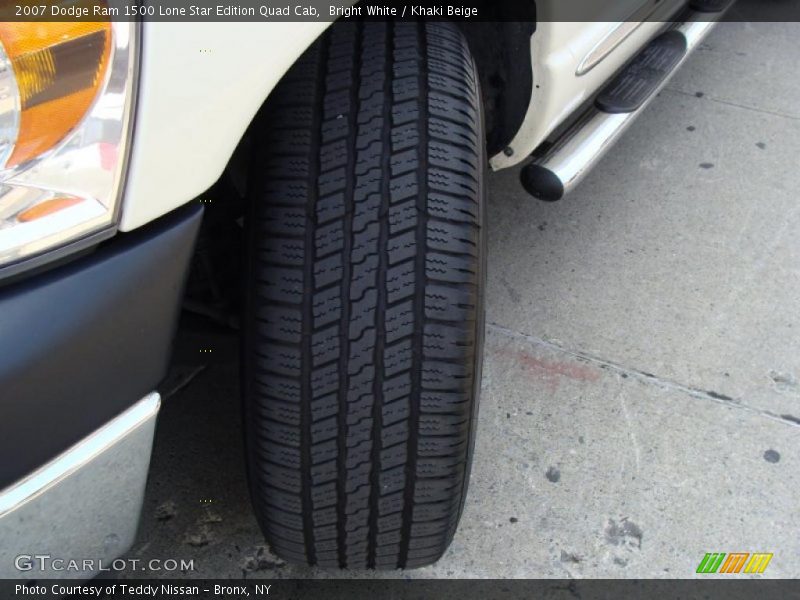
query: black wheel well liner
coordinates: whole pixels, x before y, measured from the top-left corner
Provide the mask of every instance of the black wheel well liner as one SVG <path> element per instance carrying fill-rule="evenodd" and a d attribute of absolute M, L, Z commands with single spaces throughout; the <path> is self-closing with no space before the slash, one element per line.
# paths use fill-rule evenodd
<path fill-rule="evenodd" d="M 464 22 L 458 24 L 466 38 L 477 65 L 484 104 L 488 154 L 491 156 L 505 149 L 519 129 L 527 113 L 533 89 L 533 78 L 530 45 L 530 39 L 535 30 L 535 8 L 532 2 L 530 20 L 524 21 L 502 21 L 502 13 L 497 14 L 498 21 Z M 487 1 L 486 11 L 479 14 L 494 14 L 502 9 L 503 1 L 494 9 L 489 8 L 492 3 Z M 515 13 L 520 12 L 517 6 Z"/>

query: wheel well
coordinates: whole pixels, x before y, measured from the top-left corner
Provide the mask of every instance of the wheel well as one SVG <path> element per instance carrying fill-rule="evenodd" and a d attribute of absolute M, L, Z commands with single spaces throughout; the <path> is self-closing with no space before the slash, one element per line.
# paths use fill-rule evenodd
<path fill-rule="evenodd" d="M 535 30 L 535 6 L 531 3 L 531 15 L 527 21 L 502 22 L 502 1 L 499 8 L 490 8 L 490 3 L 486 2 L 487 8 L 479 14 L 497 15 L 498 21 L 489 22 L 461 23 L 460 27 L 466 38 L 477 65 L 483 98 L 487 138 L 487 149 L 490 156 L 504 150 L 519 129 L 526 115 L 533 89 L 533 79 L 530 46 L 530 39 Z M 515 7 L 515 14 L 519 12 L 519 7 Z"/>
<path fill-rule="evenodd" d="M 238 286 L 233 283 L 239 276 L 237 269 L 241 240 L 237 221 L 244 211 L 252 152 L 252 141 L 254 130 L 265 117 L 267 98 L 233 152 L 221 177 L 203 196 L 208 199 L 200 246 L 208 255 L 207 260 L 197 262 L 188 295 L 195 310 L 221 323 L 229 324 L 237 312 L 230 307 L 238 305 Z M 526 114 L 532 91 L 532 74 L 530 48 L 530 38 L 535 29 L 534 13 L 525 22 L 488 22 L 464 23 L 460 25 L 476 62 L 482 92 L 486 125 L 486 143 L 489 157 L 503 150 L 517 132 Z M 225 298 L 215 297 L 214 288 L 226 290 Z"/>
<path fill-rule="evenodd" d="M 534 2 L 521 3 L 517 0 L 480 0 L 469 4 L 477 7 L 482 20 L 474 22 L 464 21 L 456 23 L 464 35 L 477 66 L 483 103 L 485 123 L 487 152 L 490 157 L 504 150 L 518 131 L 527 113 L 533 89 L 533 78 L 530 45 L 530 39 L 536 28 L 536 8 Z M 269 95 L 255 116 L 230 159 L 226 170 L 241 189 L 243 182 L 249 160 L 251 130 L 263 117 L 263 109 L 269 99 Z"/>

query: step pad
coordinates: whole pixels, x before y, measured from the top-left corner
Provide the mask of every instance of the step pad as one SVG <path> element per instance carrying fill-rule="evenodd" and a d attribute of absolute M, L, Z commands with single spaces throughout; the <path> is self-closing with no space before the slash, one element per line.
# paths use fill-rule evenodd
<path fill-rule="evenodd" d="M 667 31 L 653 40 L 603 89 L 596 99 L 595 103 L 598 109 L 608 113 L 626 113 L 633 112 L 640 108 L 671 72 L 687 52 L 687 41 L 684 35 L 677 31 Z"/>

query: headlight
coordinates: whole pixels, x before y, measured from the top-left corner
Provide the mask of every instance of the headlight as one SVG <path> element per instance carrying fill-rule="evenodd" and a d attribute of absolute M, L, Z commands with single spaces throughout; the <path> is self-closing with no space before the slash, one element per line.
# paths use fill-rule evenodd
<path fill-rule="evenodd" d="M 120 22 L 0 22 L 0 268 L 58 246 L 88 238 L 97 239 L 99 234 L 113 233 L 127 152 L 132 106 L 137 24 Z"/>

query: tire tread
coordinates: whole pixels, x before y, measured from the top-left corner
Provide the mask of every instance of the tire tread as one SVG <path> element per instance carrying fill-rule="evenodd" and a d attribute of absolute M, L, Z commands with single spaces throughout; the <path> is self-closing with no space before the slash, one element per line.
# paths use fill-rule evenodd
<path fill-rule="evenodd" d="M 432 563 L 442 555 L 454 535 L 465 492 L 480 354 L 481 295 L 483 148 L 482 119 L 474 65 L 462 35 L 448 23 L 341 22 L 334 25 L 302 58 L 273 93 L 259 137 L 256 172 L 251 183 L 250 243 L 245 375 L 245 414 L 251 493 L 259 522 L 275 553 L 288 560 L 342 568 L 406 568 Z"/>

